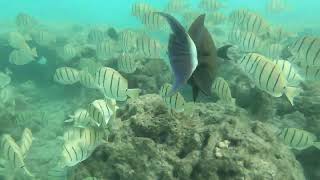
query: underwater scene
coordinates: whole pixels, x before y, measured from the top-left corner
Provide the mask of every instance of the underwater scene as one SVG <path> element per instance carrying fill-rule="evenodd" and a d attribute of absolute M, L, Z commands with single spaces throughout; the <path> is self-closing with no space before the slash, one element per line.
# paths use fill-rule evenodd
<path fill-rule="evenodd" d="M 294 0 L 56 0 L 1 0 L 0 28 L 0 180 L 320 180 L 320 26 L 319 21 L 320 1 L 314 0 L 299 1 Z"/>

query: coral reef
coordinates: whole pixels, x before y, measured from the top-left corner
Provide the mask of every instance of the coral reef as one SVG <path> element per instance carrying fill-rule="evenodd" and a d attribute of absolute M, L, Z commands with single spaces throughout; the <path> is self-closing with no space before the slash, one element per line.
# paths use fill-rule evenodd
<path fill-rule="evenodd" d="M 108 138 L 109 142 L 99 147 L 91 157 L 75 168 L 73 175 L 75 179 L 92 176 L 103 179 L 231 179 L 289 179 L 304 180 L 302 168 L 291 151 L 278 141 L 270 125 L 257 121 L 253 121 L 244 109 L 226 106 L 216 103 L 194 103 L 193 113 L 180 113 L 177 118 L 171 117 L 158 95 L 143 95 L 138 99 L 132 99 L 128 101 L 127 105 L 120 109 L 118 113 L 122 123 L 122 127 L 114 131 Z"/>

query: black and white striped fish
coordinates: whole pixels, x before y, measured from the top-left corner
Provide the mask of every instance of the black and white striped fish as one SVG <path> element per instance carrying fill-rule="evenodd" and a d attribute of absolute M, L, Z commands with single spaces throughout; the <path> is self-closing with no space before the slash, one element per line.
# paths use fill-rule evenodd
<path fill-rule="evenodd" d="M 111 40 L 106 40 L 102 41 L 98 43 L 97 44 L 96 52 L 99 59 L 101 60 L 105 60 L 110 58 L 114 56 L 116 48 L 115 42 L 114 42 Z"/>
<path fill-rule="evenodd" d="M 75 115 L 69 115 L 70 119 L 65 120 L 65 122 L 73 122 L 73 126 L 76 127 L 82 127 L 82 128 L 90 126 L 92 122 L 89 112 L 85 109 L 79 108 L 81 109 L 76 110 L 74 114 Z"/>
<path fill-rule="evenodd" d="M 92 44 L 97 44 L 103 42 L 106 38 L 105 32 L 102 29 L 98 28 L 94 28 L 90 29 L 90 30 L 88 34 L 88 42 Z"/>
<path fill-rule="evenodd" d="M 320 79 L 320 67 L 318 66 L 307 66 L 305 67 L 301 67 L 299 71 L 301 74 L 303 78 L 303 79 L 311 81 L 319 81 Z"/>
<path fill-rule="evenodd" d="M 144 3 L 135 3 L 132 5 L 132 9 L 131 13 L 134 17 L 135 16 L 139 18 L 141 18 L 146 14 L 152 12 L 156 11 L 155 10 L 151 5 Z"/>
<path fill-rule="evenodd" d="M 282 55 L 282 52 L 284 48 L 284 46 L 278 43 L 274 43 L 276 44 L 266 44 L 264 48 L 264 54 L 268 57 L 275 59 L 279 59 Z"/>
<path fill-rule="evenodd" d="M 28 152 L 32 144 L 33 138 L 31 130 L 29 128 L 25 128 L 22 134 L 20 142 L 20 147 L 22 156 L 25 157 L 27 152 Z"/>
<path fill-rule="evenodd" d="M 267 34 L 270 30 L 270 26 L 268 22 L 261 16 L 255 13 L 247 13 L 243 18 L 241 23 L 239 24 L 239 28 L 244 31 L 250 32 L 254 33 L 258 35 L 262 35 Z"/>
<path fill-rule="evenodd" d="M 275 60 L 274 63 L 278 65 L 279 69 L 280 68 L 287 80 L 290 85 L 299 85 L 300 83 L 303 79 L 295 68 L 289 61 L 283 60 Z"/>
<path fill-rule="evenodd" d="M 122 53 L 119 57 L 117 63 L 118 63 L 118 67 L 119 71 L 127 73 L 131 73 L 135 72 L 137 68 L 136 55 L 131 53 Z"/>
<path fill-rule="evenodd" d="M 64 45 L 62 48 L 58 49 L 58 53 L 62 59 L 63 58 L 66 61 L 70 60 L 75 57 L 77 56 L 79 51 L 78 50 L 73 44 L 69 43 L 69 44 Z"/>
<path fill-rule="evenodd" d="M 217 77 L 214 82 L 212 86 L 212 88 L 213 92 L 217 94 L 217 95 L 223 102 L 230 103 L 234 104 L 235 103 L 235 99 L 233 98 L 232 97 L 230 89 L 228 83 L 221 77 Z"/>
<path fill-rule="evenodd" d="M 307 36 L 300 38 L 299 38 L 290 46 L 289 47 L 290 52 L 295 56 L 297 56 L 298 57 L 300 61 L 302 66 L 320 66 L 320 38 L 316 37 L 312 37 Z"/>
<path fill-rule="evenodd" d="M 88 88 L 93 88 L 93 89 L 97 88 L 97 84 L 96 83 L 93 75 L 88 72 L 88 69 L 86 69 L 79 72 L 79 80 L 80 84 Z"/>
<path fill-rule="evenodd" d="M 76 69 L 69 67 L 63 67 L 56 69 L 56 70 L 53 78 L 55 82 L 66 85 L 69 85 L 77 83 L 79 80 L 79 71 Z"/>
<path fill-rule="evenodd" d="M 98 85 L 98 86 L 105 96 L 105 97 L 110 99 L 114 99 L 118 101 L 124 101 L 126 100 L 128 96 L 132 98 L 137 97 L 139 94 L 141 90 L 139 89 L 128 89 L 128 81 L 117 71 L 111 68 L 107 67 L 102 67 L 96 72 L 95 76 L 95 80 Z"/>
<path fill-rule="evenodd" d="M 245 52 L 261 52 L 263 49 L 265 45 L 264 41 L 260 38 L 254 33 L 250 32 L 240 32 L 240 33 L 237 39 L 236 36 L 234 40 L 238 40 L 235 43 L 239 46 L 240 50 L 244 51 Z M 235 35 L 237 35 L 236 33 Z"/>
<path fill-rule="evenodd" d="M 198 7 L 207 11 L 215 11 L 223 7 L 223 4 L 217 0 L 201 0 L 199 3 Z"/>
<path fill-rule="evenodd" d="M 64 136 L 63 138 L 65 142 L 77 141 L 81 141 L 82 142 L 84 147 L 91 151 L 93 150 L 99 145 L 104 142 L 103 137 L 104 139 L 104 133 L 102 129 L 99 129 L 95 127 L 87 127 L 83 128 L 73 127 L 64 132 Z"/>
<path fill-rule="evenodd" d="M 88 110 L 89 114 L 94 121 L 95 121 L 98 126 L 102 126 L 105 127 L 107 126 L 110 119 L 113 118 L 114 118 L 115 110 L 115 105 L 108 104 L 106 100 L 99 99 L 101 100 L 96 100 L 89 104 Z"/>
<path fill-rule="evenodd" d="M 182 112 L 186 109 L 185 108 L 186 103 L 183 96 L 178 92 L 172 95 L 173 96 L 168 96 L 169 93 L 172 88 L 172 85 L 166 83 L 166 84 L 163 85 L 160 90 L 160 95 L 168 108 L 174 110 L 176 112 Z"/>
<path fill-rule="evenodd" d="M 161 57 L 161 56 L 163 52 L 163 47 L 159 41 L 155 39 L 148 37 L 150 36 L 145 35 L 143 36 L 139 36 L 136 41 L 136 46 L 138 51 L 144 56 L 148 58 L 157 58 Z"/>
<path fill-rule="evenodd" d="M 63 146 L 61 155 L 61 159 L 59 163 L 59 166 L 62 167 L 66 167 L 66 166 L 70 167 L 74 166 L 87 159 L 91 154 L 91 152 L 88 147 L 85 146 L 83 142 L 79 141 L 67 141 Z"/>
<path fill-rule="evenodd" d="M 281 97 L 284 93 L 293 106 L 293 100 L 302 90 L 299 88 L 289 86 L 289 84 L 284 74 L 278 65 L 273 62 L 269 59 L 262 55 L 255 53 L 249 53 L 242 58 L 239 62 L 240 65 L 246 73 L 250 76 L 252 76 L 252 78 L 255 83 L 260 89 L 265 91 L 271 95 L 275 97 Z"/>
<path fill-rule="evenodd" d="M 320 149 L 319 142 L 315 142 L 317 141 L 317 137 L 313 134 L 307 131 L 301 129 L 293 128 L 284 128 L 278 135 L 278 136 L 284 143 L 285 144 L 292 148 L 296 149 L 301 150 L 305 149 L 311 146 L 314 146 Z"/>
<path fill-rule="evenodd" d="M 138 35 L 137 34 L 137 33 L 131 30 L 125 30 L 121 32 L 120 35 L 119 41 L 121 49 L 125 52 L 130 52 L 136 49 L 136 40 Z"/>
<path fill-rule="evenodd" d="M 25 166 L 23 155 L 20 148 L 16 143 L 13 138 L 9 135 L 7 134 L 5 134 L 2 136 L 0 148 L 2 152 L 2 157 L 8 161 L 13 168 L 19 168 L 23 169 L 25 173 L 29 176 L 33 176 Z"/>
<path fill-rule="evenodd" d="M 158 14 L 153 12 L 147 12 L 142 16 L 141 21 L 145 26 L 146 27 L 151 30 L 163 30 L 167 29 L 166 24 L 166 22 L 164 18 Z"/>

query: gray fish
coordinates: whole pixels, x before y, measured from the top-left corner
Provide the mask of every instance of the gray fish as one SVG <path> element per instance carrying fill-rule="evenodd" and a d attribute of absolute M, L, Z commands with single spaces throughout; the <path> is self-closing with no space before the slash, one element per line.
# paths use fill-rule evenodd
<path fill-rule="evenodd" d="M 217 49 L 213 40 L 208 30 L 204 25 L 205 18 L 205 14 L 198 17 L 191 25 L 188 32 L 196 46 L 197 51 L 197 55 L 198 65 L 192 75 L 188 82 L 192 87 L 193 95 L 193 99 L 195 102 L 197 98 L 200 91 L 209 97 L 211 93 L 211 87 L 216 75 L 216 71 L 218 67 L 217 64 L 218 58 L 229 59 L 226 54 L 228 49 L 232 45 L 227 45 Z"/>
<path fill-rule="evenodd" d="M 184 84 L 186 84 L 189 79 L 196 68 L 198 64 L 197 55 L 197 50 L 195 44 L 189 35 L 181 24 L 172 16 L 165 13 L 157 12 L 166 19 L 171 28 L 173 32 L 170 36 L 168 46 L 168 53 L 170 61 L 171 66 L 175 77 L 175 81 L 173 87 L 167 95 L 171 96 L 177 92 Z"/>

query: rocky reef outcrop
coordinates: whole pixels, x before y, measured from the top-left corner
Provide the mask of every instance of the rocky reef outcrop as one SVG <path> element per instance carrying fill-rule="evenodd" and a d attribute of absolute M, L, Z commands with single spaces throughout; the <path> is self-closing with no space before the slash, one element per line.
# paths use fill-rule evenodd
<path fill-rule="evenodd" d="M 73 178 L 77 179 L 92 176 L 103 179 L 167 179 L 199 179 L 211 180 L 228 179 L 232 180 L 243 179 L 269 179 L 300 180 L 304 179 L 302 168 L 291 151 L 284 145 L 278 141 L 271 125 L 254 120 L 241 108 L 215 103 L 199 103 L 193 104 L 193 111 L 171 116 L 161 99 L 158 95 L 151 94 L 142 96 L 137 99 L 130 99 L 127 104 L 118 111 L 118 116 L 121 121 L 121 127 L 113 130 L 106 143 L 99 147 L 90 158 L 77 166 L 73 172 Z"/>

